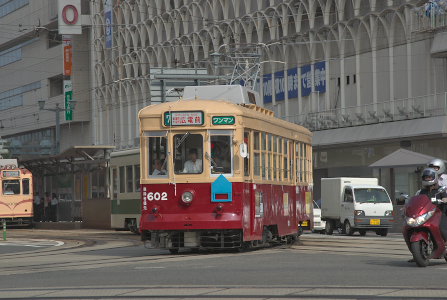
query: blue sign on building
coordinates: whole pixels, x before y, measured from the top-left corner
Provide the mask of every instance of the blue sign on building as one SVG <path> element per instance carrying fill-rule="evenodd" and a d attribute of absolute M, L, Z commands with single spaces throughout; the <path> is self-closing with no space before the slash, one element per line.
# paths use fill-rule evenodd
<path fill-rule="evenodd" d="M 325 93 L 326 91 L 326 65 L 325 61 L 321 61 L 323 62 L 318 62 L 314 64 L 314 90 L 319 92 L 320 93 Z"/>
<path fill-rule="evenodd" d="M 312 80 L 311 65 L 306 65 L 301 67 L 301 96 L 308 96 L 311 94 L 312 90 Z"/>
<path fill-rule="evenodd" d="M 293 99 L 298 97 L 298 89 L 299 85 L 298 78 L 298 70 L 297 68 L 287 69 L 287 83 L 288 97 L 289 99 Z"/>
<path fill-rule="evenodd" d="M 271 103 L 272 101 L 273 85 L 272 74 L 265 74 L 263 77 L 263 97 L 264 103 Z"/>
<path fill-rule="evenodd" d="M 112 47 L 113 43 L 113 26 L 112 5 L 111 0 L 106 0 L 104 14 L 106 27 L 105 30 L 105 44 L 107 49 L 113 48 Z"/>
<path fill-rule="evenodd" d="M 277 101 L 281 101 L 285 100 L 285 84 L 284 71 L 279 71 L 274 73 L 274 82 L 275 100 Z"/>

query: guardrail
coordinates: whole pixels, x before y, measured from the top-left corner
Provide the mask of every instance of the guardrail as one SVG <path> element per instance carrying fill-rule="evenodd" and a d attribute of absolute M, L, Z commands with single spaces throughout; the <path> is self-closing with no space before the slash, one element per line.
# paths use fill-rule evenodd
<path fill-rule="evenodd" d="M 325 130 L 345 127 L 358 126 L 379 123 L 413 119 L 445 115 L 447 114 L 447 93 L 438 93 L 440 94 L 427 95 L 423 96 L 377 103 L 367 104 L 362 106 L 358 106 L 334 109 L 325 111 L 289 116 L 282 118 L 308 128 L 312 131 Z"/>

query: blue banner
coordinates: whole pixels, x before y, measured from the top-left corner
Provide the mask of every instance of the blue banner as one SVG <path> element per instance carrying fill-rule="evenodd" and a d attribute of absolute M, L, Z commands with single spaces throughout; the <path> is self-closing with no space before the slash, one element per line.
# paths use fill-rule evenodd
<path fill-rule="evenodd" d="M 312 90 L 312 82 L 311 65 L 306 65 L 301 67 L 301 96 L 308 96 L 311 94 Z"/>
<path fill-rule="evenodd" d="M 297 98 L 298 96 L 298 89 L 299 85 L 298 80 L 298 70 L 297 68 L 287 69 L 287 82 L 288 98 L 290 99 Z"/>
<path fill-rule="evenodd" d="M 314 90 L 319 92 L 320 93 L 325 93 L 326 91 L 326 65 L 325 61 L 321 61 L 323 62 L 318 62 L 314 64 Z"/>
<path fill-rule="evenodd" d="M 272 102 L 272 98 L 273 86 L 272 74 L 265 74 L 263 77 L 263 99 L 264 103 L 270 103 Z"/>
<path fill-rule="evenodd" d="M 113 26 L 112 5 L 111 0 L 106 0 L 105 5 L 105 9 L 104 14 L 106 27 L 105 30 L 105 44 L 107 49 L 108 49 L 112 48 L 113 44 Z"/>
<path fill-rule="evenodd" d="M 285 84 L 284 71 L 279 71 L 274 73 L 274 82 L 275 100 L 277 101 L 281 101 L 285 100 Z"/>

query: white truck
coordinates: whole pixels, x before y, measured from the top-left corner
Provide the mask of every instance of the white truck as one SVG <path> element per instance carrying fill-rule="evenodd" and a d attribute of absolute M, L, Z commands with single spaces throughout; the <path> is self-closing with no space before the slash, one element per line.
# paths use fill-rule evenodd
<path fill-rule="evenodd" d="M 334 229 L 339 228 L 344 233 L 351 235 L 358 231 L 361 235 L 365 235 L 367 230 L 375 231 L 378 235 L 385 236 L 394 223 L 393 205 L 388 194 L 384 188 L 378 185 L 378 180 L 375 178 L 353 178 L 342 177 L 338 178 L 321 178 L 321 219 L 326 221 L 325 233 L 329 235 L 333 233 Z"/>

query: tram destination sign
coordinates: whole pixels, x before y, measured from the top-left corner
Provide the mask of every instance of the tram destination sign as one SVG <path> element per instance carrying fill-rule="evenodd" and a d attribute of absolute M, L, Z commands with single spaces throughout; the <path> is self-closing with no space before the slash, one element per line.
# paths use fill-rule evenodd
<path fill-rule="evenodd" d="M 20 171 L 3 171 L 3 177 L 20 177 Z"/>
<path fill-rule="evenodd" d="M 164 125 L 167 126 L 199 126 L 204 124 L 204 112 L 202 111 L 172 111 L 170 112 L 165 112 L 164 115 Z"/>
<path fill-rule="evenodd" d="M 212 124 L 215 125 L 234 125 L 235 123 L 235 117 L 233 116 L 213 116 L 212 119 Z"/>

